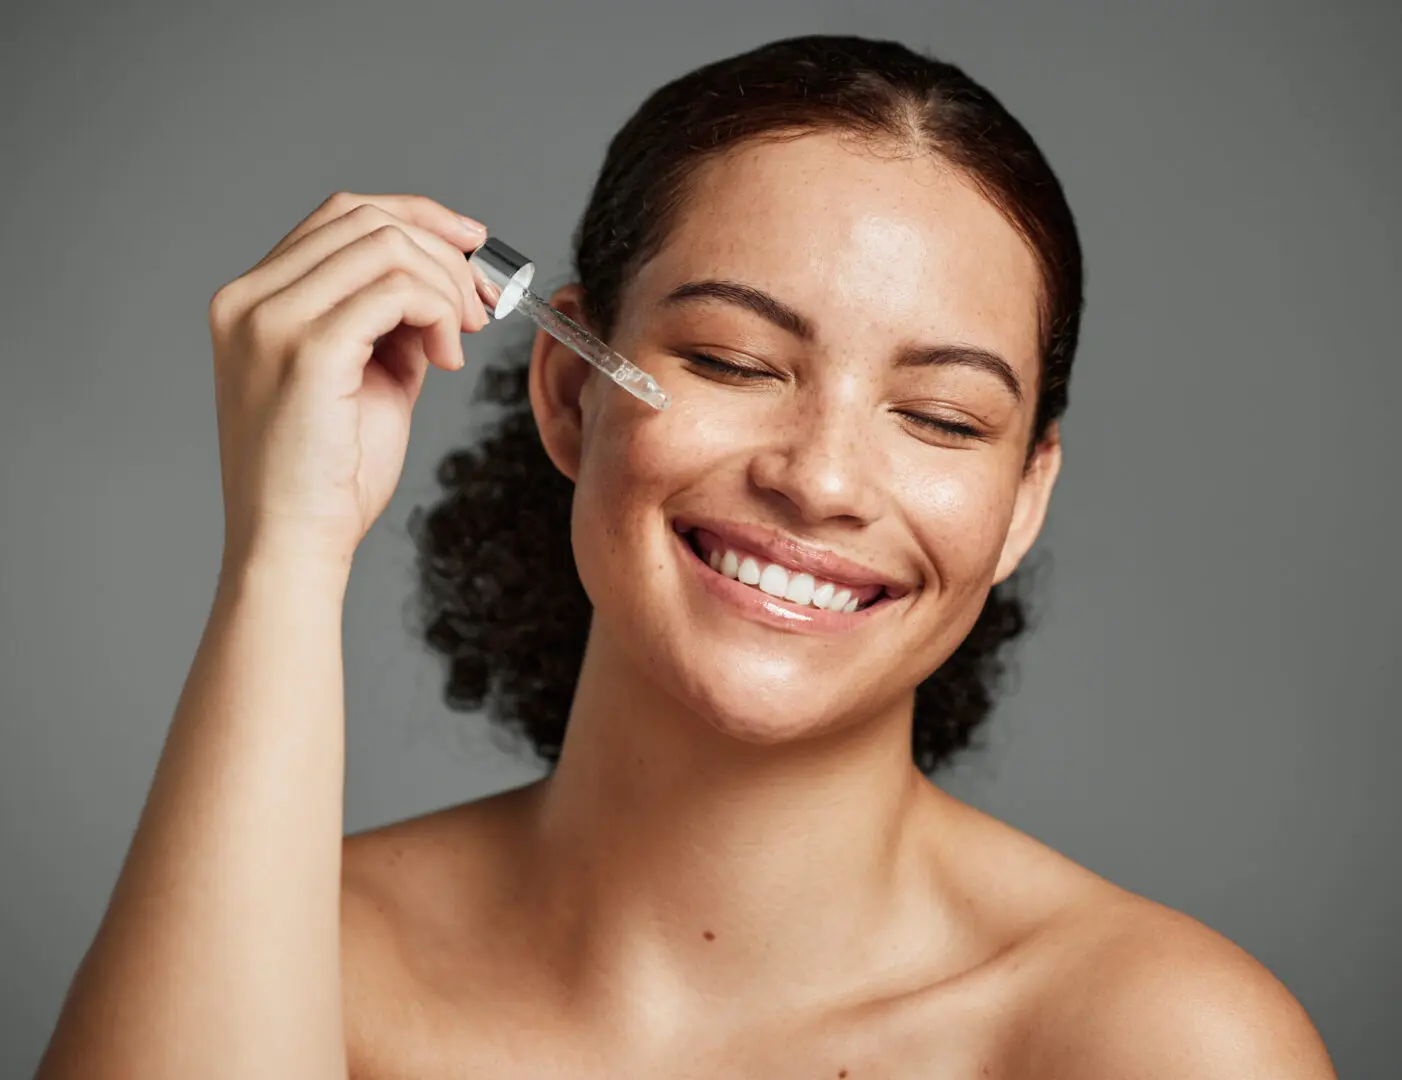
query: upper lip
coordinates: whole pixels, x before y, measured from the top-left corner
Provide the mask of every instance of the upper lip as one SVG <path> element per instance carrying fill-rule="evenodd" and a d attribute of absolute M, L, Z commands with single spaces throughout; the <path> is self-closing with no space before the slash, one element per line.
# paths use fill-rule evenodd
<path fill-rule="evenodd" d="M 734 547 L 766 557 L 773 562 L 788 568 L 803 571 L 838 585 L 859 587 L 877 585 L 882 586 L 890 597 L 899 597 L 912 589 L 910 585 L 865 565 L 839 555 L 823 546 L 765 526 L 736 522 L 678 518 L 673 526 L 680 533 L 687 533 L 699 528 L 715 534 Z"/>

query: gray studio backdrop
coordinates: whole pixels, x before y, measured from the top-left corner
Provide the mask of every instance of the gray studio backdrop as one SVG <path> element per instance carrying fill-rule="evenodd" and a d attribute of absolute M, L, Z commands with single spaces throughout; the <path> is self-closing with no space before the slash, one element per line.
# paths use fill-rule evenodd
<path fill-rule="evenodd" d="M 332 190 L 419 191 L 478 217 L 541 264 L 549 286 L 564 280 L 569 237 L 612 132 L 651 89 L 695 65 L 776 37 L 819 30 L 896 37 L 961 64 L 997 92 L 1039 139 L 1066 185 L 1088 248 L 1089 308 L 1066 431 L 1067 463 L 1041 550 L 1041 616 L 983 750 L 950 776 L 949 787 L 1117 882 L 1201 918 L 1260 957 L 1309 1008 L 1345 1077 L 1393 1075 L 1402 974 L 1402 802 L 1390 777 L 1399 759 L 1398 412 L 1402 386 L 1396 314 L 1401 287 L 1398 5 L 873 2 L 527 3 L 8 4 L 0 54 L 3 381 L 0 394 L 0 1076 L 31 1072 L 117 872 L 208 609 L 223 528 L 205 304 Z M 400 491 L 365 543 L 353 577 L 345 633 L 349 706 L 348 828 L 358 829 L 527 781 L 538 769 L 494 744 L 481 719 L 452 714 L 439 702 L 438 668 L 404 629 L 412 559 L 404 521 L 434 496 L 433 464 L 471 432 L 468 379 L 430 372 Z M 489 356 L 511 337 L 504 326 L 467 340 L 472 355 Z"/>

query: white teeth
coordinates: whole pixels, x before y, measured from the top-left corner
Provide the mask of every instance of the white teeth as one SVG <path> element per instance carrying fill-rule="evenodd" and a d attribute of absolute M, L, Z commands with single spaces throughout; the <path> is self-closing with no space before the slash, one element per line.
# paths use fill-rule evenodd
<path fill-rule="evenodd" d="M 766 593 L 781 598 L 787 590 L 789 582 L 788 572 L 783 568 L 774 564 L 769 564 L 764 568 L 759 581 L 759 588 Z"/>
<path fill-rule="evenodd" d="M 807 605 L 834 612 L 849 613 L 855 612 L 859 605 L 859 599 L 850 588 L 840 588 L 831 582 L 817 580 L 812 574 L 788 570 L 780 565 L 769 563 L 761 565 L 755 557 L 738 555 L 734 550 L 712 550 L 706 560 L 712 570 L 750 586 L 756 586 L 768 594 L 802 606 Z"/>
<path fill-rule="evenodd" d="M 786 600 L 802 605 L 809 604 L 813 597 L 815 581 L 812 575 L 805 573 L 798 573 L 790 576 L 787 588 L 783 595 Z"/>

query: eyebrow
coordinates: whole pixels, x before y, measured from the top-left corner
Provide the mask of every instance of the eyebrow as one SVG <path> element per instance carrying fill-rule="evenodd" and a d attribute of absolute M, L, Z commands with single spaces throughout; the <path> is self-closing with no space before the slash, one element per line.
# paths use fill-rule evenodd
<path fill-rule="evenodd" d="M 693 301 L 716 301 L 741 307 L 763 318 L 806 343 L 815 342 L 817 335 L 815 325 L 806 317 L 770 294 L 752 286 L 730 281 L 709 279 L 684 283 L 671 290 L 663 300 L 663 306 L 678 305 Z M 912 347 L 903 352 L 897 361 L 900 367 L 920 367 L 961 366 L 983 371 L 999 379 L 1019 403 L 1024 397 L 1021 383 L 1011 365 L 997 353 L 974 346 L 952 344 Z"/>
<path fill-rule="evenodd" d="M 803 341 L 812 343 L 816 338 L 816 329 L 811 321 L 773 296 L 759 289 L 736 282 L 720 280 L 699 280 L 685 283 L 673 289 L 662 301 L 664 307 L 697 300 L 713 300 L 741 307 L 756 314 Z"/>
<path fill-rule="evenodd" d="M 983 371 L 996 377 L 1003 383 L 1016 401 L 1021 402 L 1024 396 L 1021 383 L 1011 365 L 998 354 L 978 347 L 963 345 L 915 346 L 903 353 L 898 362 L 903 367 L 938 366 L 961 366 Z"/>

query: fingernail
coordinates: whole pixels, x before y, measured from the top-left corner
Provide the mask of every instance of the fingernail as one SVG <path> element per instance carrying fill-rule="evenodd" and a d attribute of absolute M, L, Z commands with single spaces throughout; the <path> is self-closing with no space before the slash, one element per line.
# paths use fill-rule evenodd
<path fill-rule="evenodd" d="M 486 227 L 481 223 L 465 216 L 460 216 L 460 219 L 466 231 L 472 235 L 474 239 L 485 239 L 487 232 Z"/>

